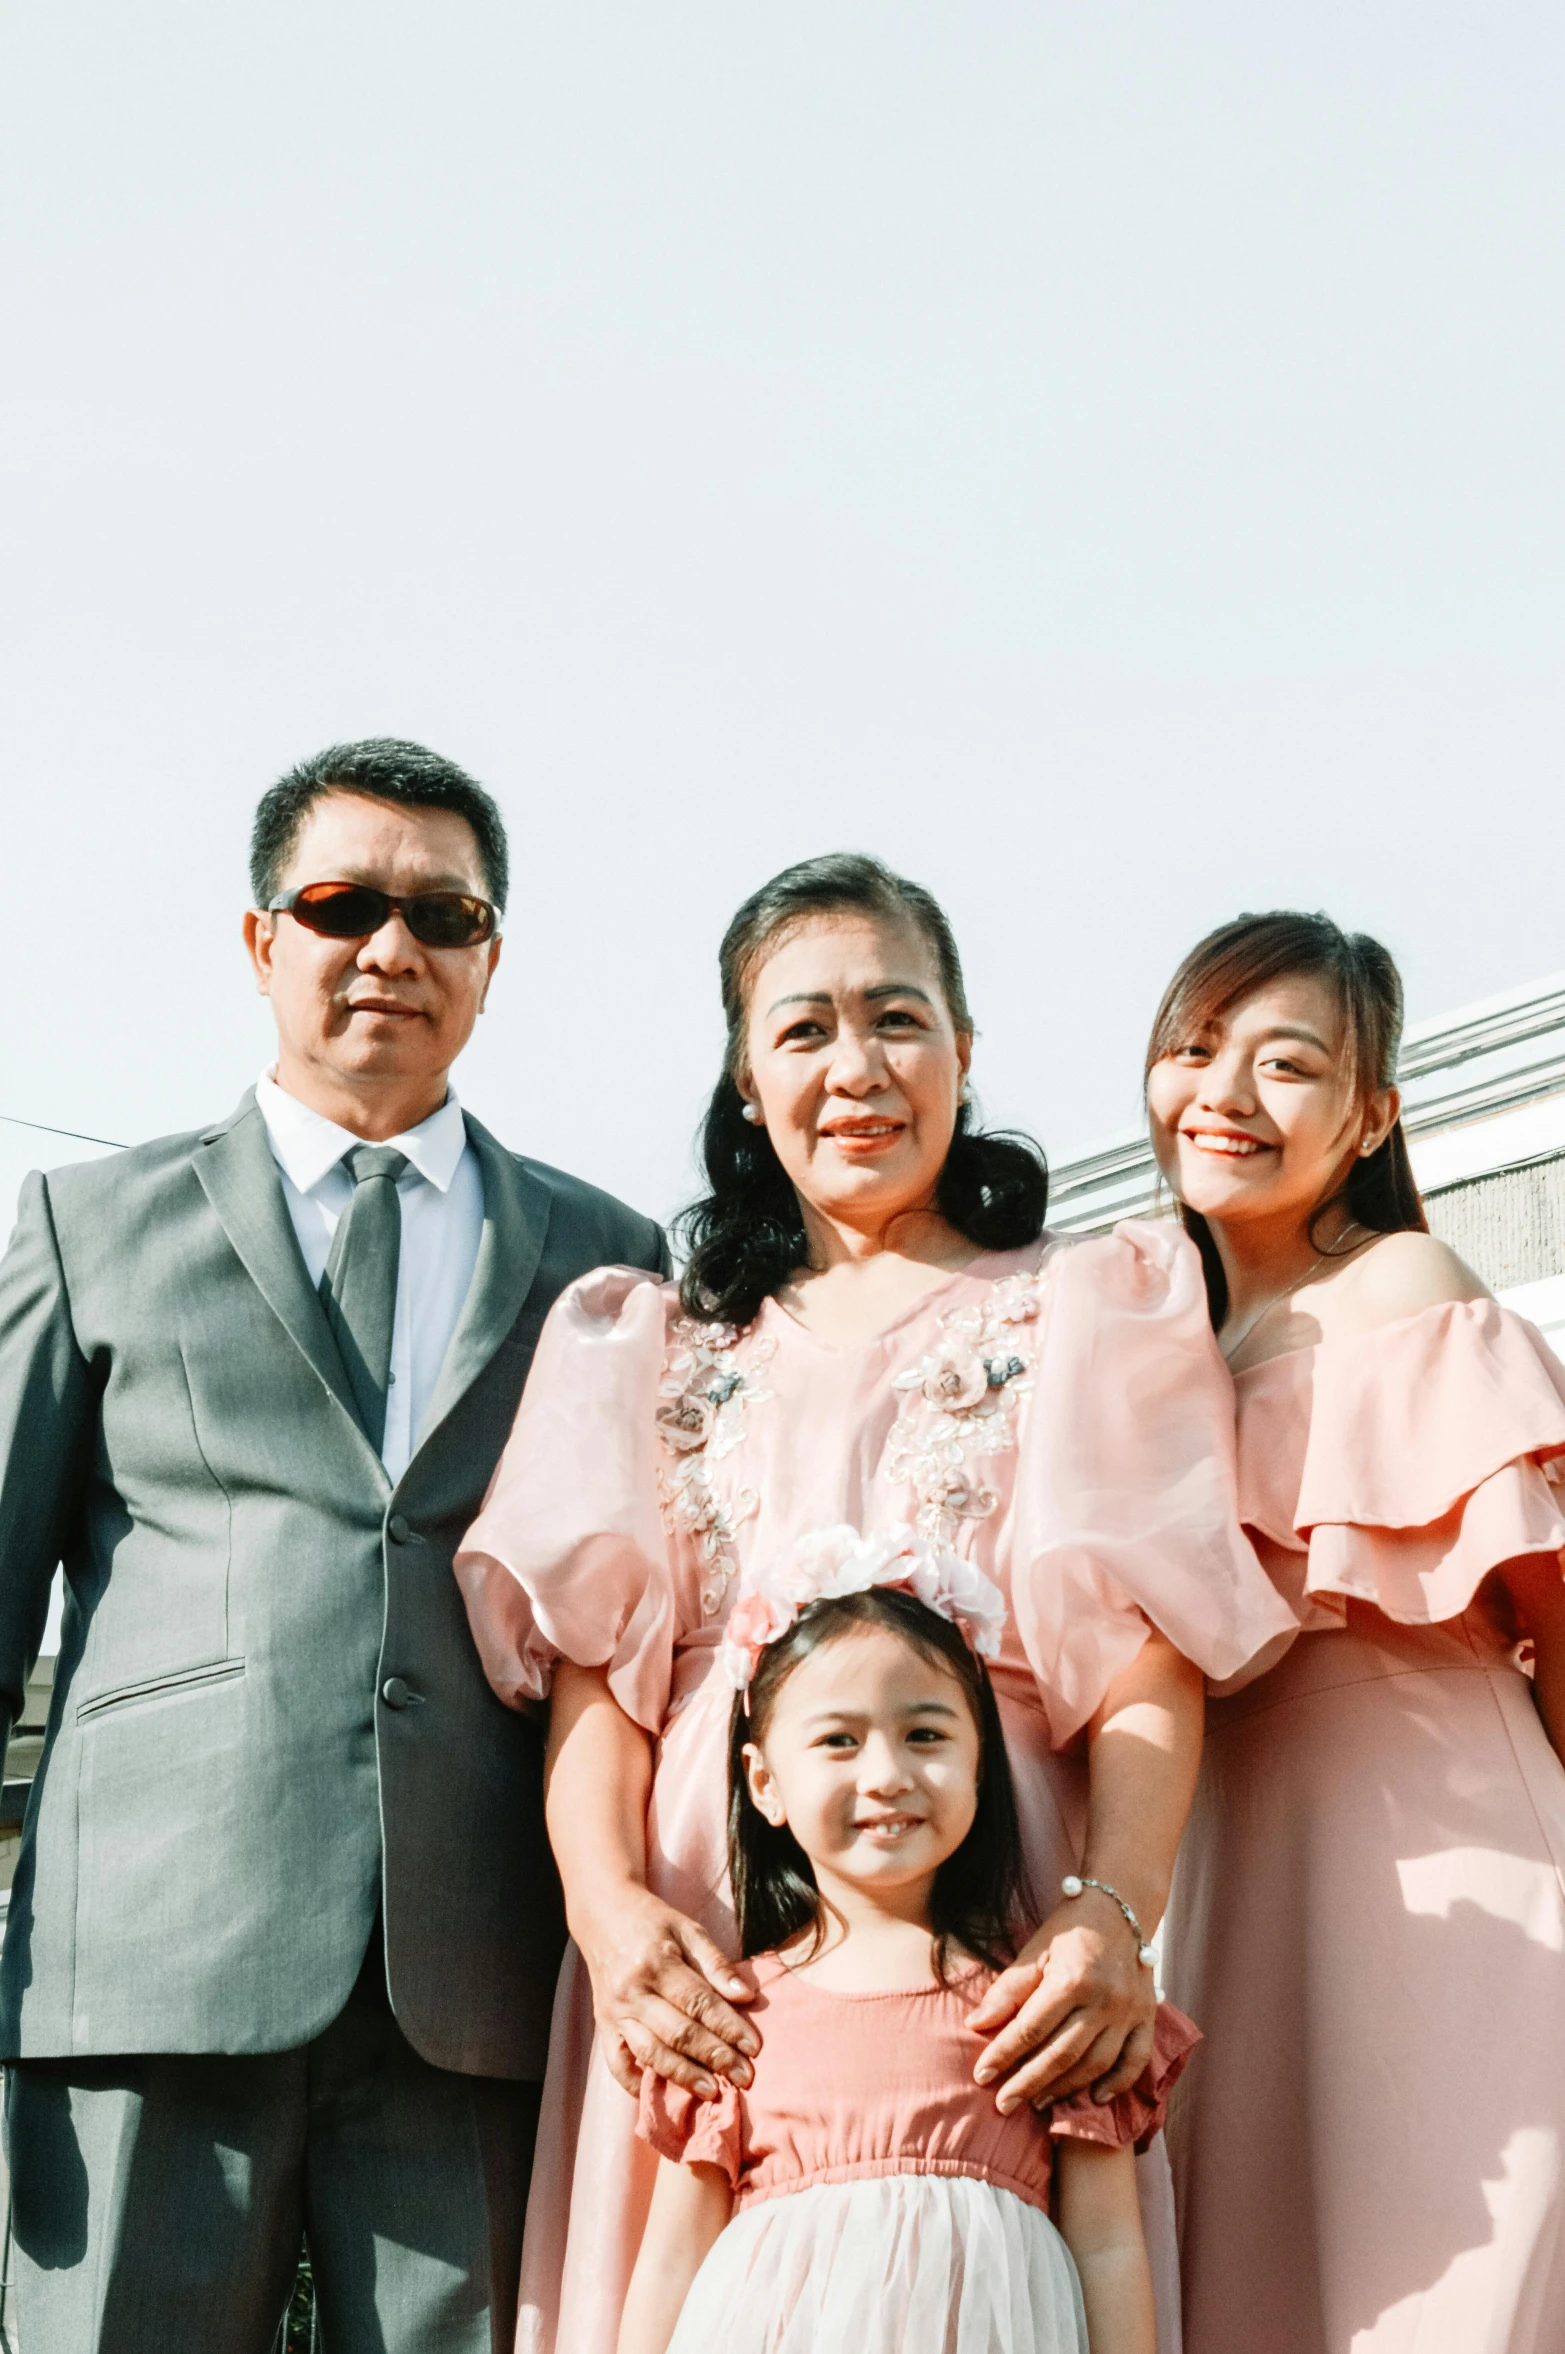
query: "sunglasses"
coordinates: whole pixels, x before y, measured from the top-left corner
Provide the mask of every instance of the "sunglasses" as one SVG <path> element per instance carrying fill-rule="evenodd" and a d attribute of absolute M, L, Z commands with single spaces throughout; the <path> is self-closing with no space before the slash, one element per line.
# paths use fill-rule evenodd
<path fill-rule="evenodd" d="M 363 940 L 378 931 L 394 912 L 400 914 L 415 940 L 430 948 L 463 948 L 479 944 L 493 937 L 497 919 L 495 907 L 477 896 L 439 890 L 398 899 L 372 886 L 328 880 L 285 892 L 269 900 L 268 912 L 287 912 L 316 934 L 338 940 Z"/>

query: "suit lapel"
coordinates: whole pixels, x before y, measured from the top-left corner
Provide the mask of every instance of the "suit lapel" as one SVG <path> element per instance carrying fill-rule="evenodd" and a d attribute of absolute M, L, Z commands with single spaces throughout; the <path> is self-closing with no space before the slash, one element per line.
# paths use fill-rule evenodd
<path fill-rule="evenodd" d="M 385 1482 L 385 1469 L 360 1424 L 342 1361 L 301 1255 L 265 1127 L 251 1091 L 230 1121 L 203 1137 L 194 1154 L 195 1172 L 237 1255 L 286 1331 L 342 1408 L 355 1437 Z"/>
<path fill-rule="evenodd" d="M 421 1428 L 415 1436 L 415 1453 L 439 1427 L 489 1363 L 515 1323 L 533 1283 L 543 1251 L 551 1209 L 549 1192 L 470 1115 L 464 1115 L 468 1136 L 480 1164 L 484 1207 L 483 1229 L 472 1281 Z"/>

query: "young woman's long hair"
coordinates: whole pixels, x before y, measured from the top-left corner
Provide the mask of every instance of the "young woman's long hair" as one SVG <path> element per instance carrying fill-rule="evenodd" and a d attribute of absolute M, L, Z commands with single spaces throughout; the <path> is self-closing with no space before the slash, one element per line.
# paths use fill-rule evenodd
<path fill-rule="evenodd" d="M 1243 915 L 1209 933 L 1186 956 L 1171 980 L 1155 1018 L 1146 1056 L 1146 1077 L 1163 1057 L 1259 989 L 1292 976 L 1319 976 L 1331 986 L 1342 1013 L 1350 1086 L 1359 1102 L 1395 1083 L 1403 1022 L 1403 991 L 1399 971 L 1387 948 L 1367 934 L 1345 932 L 1326 915 L 1285 910 Z M 1342 1183 L 1318 1205 L 1311 1219 L 1311 1234 L 1331 1209 L 1344 1206 L 1357 1226 L 1379 1233 L 1429 1229 L 1400 1118 L 1374 1153 L 1355 1158 Z M 1214 1327 L 1220 1330 L 1228 1312 L 1227 1280 L 1209 1224 L 1201 1214 L 1180 1203 L 1179 1216 L 1202 1256 Z"/>
<path fill-rule="evenodd" d="M 1017 1937 L 1030 1926 L 1033 1909 L 1023 1861 L 1015 1796 L 999 1715 L 987 1670 L 955 1625 L 904 1591 L 874 1588 L 808 1606 L 785 1635 L 763 1652 L 747 1694 L 737 1694 L 731 1718 L 729 1753 L 729 1866 L 742 1955 L 771 1952 L 809 1933 L 813 1951 L 825 1929 L 824 1908 L 809 1860 L 788 1827 L 769 1824 L 750 1798 L 743 1751 L 748 1742 L 762 1743 L 779 1692 L 802 1661 L 832 1641 L 865 1626 L 886 1627 L 958 1678 L 979 1733 L 978 1809 L 967 1837 L 935 1874 L 931 1904 L 936 1970 L 944 1979 L 950 1948 L 955 1944 L 1000 1969 L 1014 1957 Z"/>
<path fill-rule="evenodd" d="M 689 1254 L 681 1288 L 684 1307 L 693 1316 L 743 1327 L 806 1260 L 805 1226 L 797 1196 L 765 1129 L 746 1120 L 738 1080 L 744 1068 L 750 984 L 765 955 L 811 919 L 844 911 L 912 924 L 933 954 L 950 1014 L 959 1034 L 973 1033 L 960 960 L 948 919 L 931 893 L 867 856 L 843 853 L 814 859 L 783 870 L 744 902 L 728 926 L 719 953 L 722 1000 L 727 1028 L 726 1058 L 701 1130 L 700 1156 L 710 1189 L 681 1214 L 675 1226 Z M 1041 1149 L 1026 1135 L 972 1131 L 969 1108 L 962 1105 L 939 1183 L 936 1206 L 953 1227 L 985 1251 L 1020 1247 L 1041 1235 L 1047 1204 L 1047 1169 Z"/>

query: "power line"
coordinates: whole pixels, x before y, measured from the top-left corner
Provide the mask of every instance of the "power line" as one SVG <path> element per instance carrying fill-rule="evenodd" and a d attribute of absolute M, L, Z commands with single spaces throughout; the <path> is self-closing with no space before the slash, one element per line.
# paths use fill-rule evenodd
<path fill-rule="evenodd" d="M 129 1149 L 119 1141 L 62 1129 L 11 1115 L 0 1114 L 0 1122 L 21 1126 L 39 1132 L 105 1145 L 112 1149 Z"/>

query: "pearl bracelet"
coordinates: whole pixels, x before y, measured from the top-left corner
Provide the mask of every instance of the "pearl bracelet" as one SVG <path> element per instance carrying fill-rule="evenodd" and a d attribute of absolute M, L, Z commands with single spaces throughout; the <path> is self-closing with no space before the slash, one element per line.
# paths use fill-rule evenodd
<path fill-rule="evenodd" d="M 1139 1963 L 1149 1968 L 1154 1967 L 1156 1958 L 1153 1946 L 1146 1938 L 1135 1912 L 1121 1894 L 1110 1885 L 1094 1877 L 1070 1873 L 1061 1880 L 1061 1891 L 1068 1900 L 1080 1897 L 1088 1887 L 1107 1896 L 1116 1906 L 1137 1939 Z"/>

